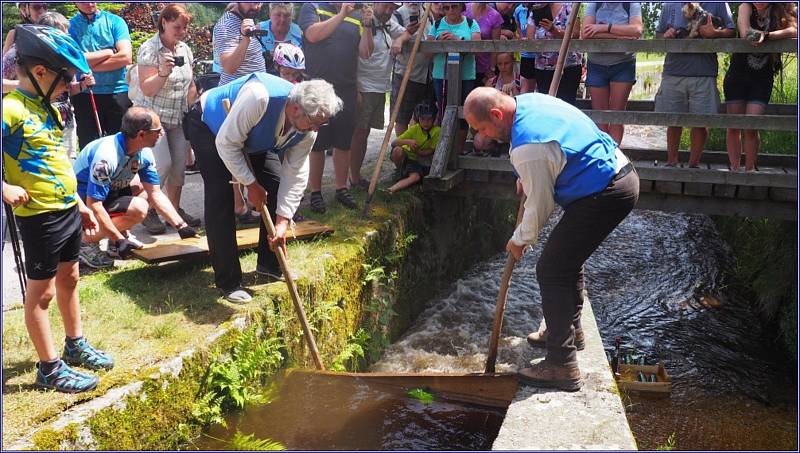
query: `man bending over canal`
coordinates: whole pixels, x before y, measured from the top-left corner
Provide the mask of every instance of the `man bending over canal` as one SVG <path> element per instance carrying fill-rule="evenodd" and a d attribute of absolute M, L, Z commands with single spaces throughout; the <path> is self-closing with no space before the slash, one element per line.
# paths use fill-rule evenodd
<path fill-rule="evenodd" d="M 583 264 L 617 225 L 630 213 L 639 197 L 639 178 L 631 163 L 607 134 L 599 130 L 593 121 L 576 108 L 554 97 L 533 93 L 512 97 L 489 87 L 480 87 L 471 92 L 464 103 L 465 120 L 480 134 L 502 142 L 510 142 L 510 160 L 518 176 L 517 186 L 527 196 L 523 218 L 505 247 L 519 261 L 527 246 L 536 242 L 540 231 L 558 202 L 565 211 L 545 245 L 536 267 L 547 331 L 545 359 L 519 371 L 520 382 L 540 387 L 553 387 L 568 391 L 578 391 L 582 384 L 576 351 L 583 348 L 583 334 L 580 321 L 584 283 Z"/>
<path fill-rule="evenodd" d="M 332 85 L 322 80 L 311 80 L 295 85 L 278 77 L 264 73 L 254 73 L 205 92 L 189 111 L 186 126 L 204 182 L 204 206 L 206 230 L 216 285 L 230 302 L 245 303 L 253 299 L 241 286 L 242 275 L 235 233 L 235 224 L 231 178 L 247 186 L 250 203 L 259 208 L 266 204 L 270 215 L 275 220 L 276 236 L 268 238 L 264 223 L 260 227 L 256 272 L 275 280 L 283 279 L 277 258 L 271 250 L 284 245 L 287 226 L 298 207 L 308 181 L 309 153 L 316 137 L 316 131 L 342 109 L 342 101 L 336 96 Z M 252 165 L 251 170 L 244 153 L 248 155 Z"/>

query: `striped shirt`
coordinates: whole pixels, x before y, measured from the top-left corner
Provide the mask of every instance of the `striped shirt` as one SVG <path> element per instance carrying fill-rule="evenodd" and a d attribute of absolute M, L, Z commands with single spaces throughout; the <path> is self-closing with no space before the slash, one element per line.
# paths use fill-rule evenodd
<path fill-rule="evenodd" d="M 242 19 L 230 11 L 226 11 L 219 20 L 214 29 L 213 43 L 214 53 L 220 56 L 221 61 L 221 55 L 234 51 L 244 37 L 241 34 L 241 29 Z M 230 74 L 222 70 L 219 85 L 222 86 L 242 76 L 257 72 L 266 72 L 266 68 L 261 45 L 257 38 L 251 38 L 244 58 L 241 64 L 237 69 L 235 73 Z"/>

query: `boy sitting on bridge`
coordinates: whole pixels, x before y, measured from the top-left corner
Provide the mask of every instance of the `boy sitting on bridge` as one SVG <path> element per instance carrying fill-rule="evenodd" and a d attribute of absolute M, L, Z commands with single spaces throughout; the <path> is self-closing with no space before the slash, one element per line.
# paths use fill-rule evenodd
<path fill-rule="evenodd" d="M 392 193 L 409 187 L 417 183 L 429 173 L 431 157 L 438 143 L 441 129 L 439 126 L 434 126 L 434 122 L 437 115 L 437 109 L 435 105 L 420 103 L 415 108 L 414 115 L 417 122 L 398 137 L 392 144 L 391 159 L 404 176 L 387 190 Z"/>

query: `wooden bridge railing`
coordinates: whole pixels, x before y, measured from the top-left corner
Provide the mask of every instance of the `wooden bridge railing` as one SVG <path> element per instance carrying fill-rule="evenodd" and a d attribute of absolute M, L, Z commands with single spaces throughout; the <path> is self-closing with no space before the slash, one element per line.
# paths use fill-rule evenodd
<path fill-rule="evenodd" d="M 795 219 L 797 210 L 797 157 L 762 154 L 759 159 L 760 172 L 739 173 L 727 171 L 727 153 L 705 151 L 700 169 L 666 167 L 658 160 L 667 157 L 664 150 L 624 150 L 635 161 L 641 181 L 640 209 L 680 210 L 713 214 Z M 463 117 L 460 101 L 460 52 L 541 51 L 557 51 L 560 40 L 510 41 L 424 41 L 420 50 L 427 52 L 447 52 L 447 105 L 443 118 L 441 139 L 434 155 L 430 174 L 422 181 L 425 190 L 446 191 L 456 188 L 459 193 L 491 198 L 515 197 L 512 170 L 508 158 L 460 156 L 453 143 L 458 120 Z M 597 122 L 620 124 L 797 131 L 797 105 L 769 104 L 765 115 L 725 115 L 721 105 L 721 114 L 707 115 L 654 112 L 654 101 L 629 101 L 626 111 L 592 110 L 590 101 L 578 100 L 578 107 Z M 797 52 L 797 39 L 770 42 L 756 49 L 742 39 L 688 40 L 573 40 L 569 50 L 588 52 L 666 52 L 689 53 L 736 52 Z"/>
<path fill-rule="evenodd" d="M 746 41 L 738 38 L 727 38 L 723 39 L 653 39 L 631 40 L 603 39 L 572 39 L 568 50 L 583 52 L 637 52 L 660 53 L 750 53 L 754 52 L 773 53 L 797 53 L 798 39 L 790 39 L 769 41 L 756 48 Z M 470 41 L 421 41 L 420 51 L 431 53 L 455 52 L 462 53 L 503 52 L 542 52 L 547 51 L 558 52 L 561 40 L 536 40 L 492 40 Z"/>

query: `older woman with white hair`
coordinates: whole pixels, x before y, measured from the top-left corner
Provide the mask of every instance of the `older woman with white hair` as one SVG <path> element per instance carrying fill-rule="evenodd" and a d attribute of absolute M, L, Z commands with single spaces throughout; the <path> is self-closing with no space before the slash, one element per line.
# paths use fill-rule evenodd
<path fill-rule="evenodd" d="M 270 238 L 262 222 L 260 229 L 256 272 L 272 281 L 283 279 L 275 253 L 276 247 L 285 247 L 286 230 L 299 205 L 308 181 L 309 169 L 309 154 L 316 138 L 316 131 L 341 110 L 343 105 L 330 83 L 322 80 L 305 81 L 295 85 L 278 77 L 263 73 L 254 73 L 203 93 L 187 114 L 187 129 L 204 182 L 204 205 L 206 229 L 216 284 L 228 302 L 245 303 L 253 299 L 242 286 L 242 273 L 235 234 L 236 220 L 230 182 L 232 178 L 246 186 L 250 203 L 259 208 L 266 204 L 270 216 L 275 219 L 276 235 Z"/>
<path fill-rule="evenodd" d="M 267 33 L 264 37 L 259 37 L 259 41 L 263 49 L 266 62 L 267 71 L 274 72 L 277 76 L 277 69 L 273 64 L 274 51 L 276 46 L 281 43 L 289 43 L 302 49 L 303 39 L 302 31 L 299 26 L 292 21 L 293 17 L 293 7 L 292 3 L 275 2 L 277 3 L 269 3 L 269 20 L 260 22 L 259 28 Z"/>

